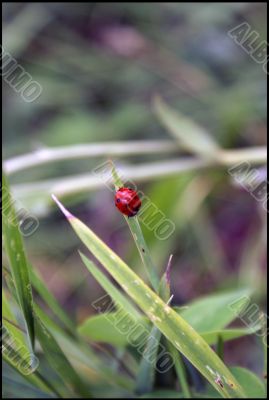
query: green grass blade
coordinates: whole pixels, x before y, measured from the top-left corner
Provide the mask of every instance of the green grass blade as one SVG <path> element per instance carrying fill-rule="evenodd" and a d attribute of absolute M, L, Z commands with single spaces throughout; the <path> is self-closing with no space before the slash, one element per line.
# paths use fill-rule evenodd
<path fill-rule="evenodd" d="M 37 305 L 35 305 L 35 312 L 57 342 L 61 348 L 64 354 L 75 370 L 79 372 L 79 374 L 84 376 L 91 385 L 95 383 L 97 378 L 104 384 L 124 388 L 130 390 L 132 389 L 133 383 L 130 378 L 119 374 L 114 372 L 108 364 L 108 360 L 102 357 L 103 355 L 100 351 L 96 354 L 91 347 L 82 340 L 78 340 L 79 338 L 71 337 L 65 332 Z"/>
<path fill-rule="evenodd" d="M 15 337 L 16 341 L 18 341 L 19 345 L 24 345 L 22 346 L 27 347 L 27 342 L 25 339 L 25 335 L 21 329 L 20 331 L 17 327 L 18 323 L 12 312 L 10 307 L 4 290 L 2 288 L 2 316 L 4 324 L 6 324 L 9 332 Z"/>
<path fill-rule="evenodd" d="M 114 316 L 107 313 L 104 313 L 100 315 L 92 316 L 88 318 L 80 325 L 78 330 L 81 335 L 86 337 L 94 341 L 108 343 L 117 346 L 126 346 L 128 342 L 126 335 L 120 333 L 118 329 L 113 328 L 113 326 L 110 321 L 116 320 L 116 311 Z M 218 338 L 220 335 L 224 342 L 236 339 L 244 336 L 253 334 L 261 328 L 258 324 L 254 329 L 252 328 L 237 328 L 206 332 L 198 332 L 201 336 L 209 345 L 213 345 L 217 343 Z M 143 323 L 148 330 L 150 328 L 149 321 L 143 318 L 132 320 L 135 322 Z"/>
<path fill-rule="evenodd" d="M 98 342 L 102 342 L 110 344 L 116 347 L 125 347 L 128 343 L 126 335 L 121 333 L 114 325 L 110 323 L 109 319 L 112 319 L 116 317 L 116 313 L 104 313 L 102 314 L 93 316 L 89 318 L 80 325 L 79 329 L 79 333 L 83 336 L 87 337 L 87 339 Z"/>
<path fill-rule="evenodd" d="M 83 397 L 91 398 L 91 394 L 87 387 L 77 373 L 73 368 L 61 349 L 57 342 L 49 331 L 41 321 L 37 315 L 35 315 L 36 331 L 39 342 L 50 365 L 57 373 L 62 379 L 65 384 L 73 391 Z"/>
<path fill-rule="evenodd" d="M 48 289 L 38 274 L 28 262 L 30 278 L 32 285 L 44 301 L 50 308 L 55 315 L 56 315 L 66 328 L 70 334 L 74 335 L 76 327 L 69 317 L 67 315 L 51 292 Z"/>
<path fill-rule="evenodd" d="M 100 360 L 100 352 L 97 356 L 92 350 L 90 346 L 85 344 L 82 340 L 78 342 L 78 338 L 72 340 L 44 311 L 36 304 L 34 306 L 35 312 L 45 325 L 50 332 L 60 344 L 63 351 L 67 357 L 76 363 L 76 368 L 82 367 L 81 372 L 87 372 L 87 378 L 89 378 L 89 374 L 93 374 L 95 383 L 97 373 L 99 378 L 106 384 L 109 384 L 114 386 L 121 387 L 128 390 L 132 390 L 133 386 L 133 382 L 125 376 L 120 376 L 112 371 L 103 360 Z M 13 281 L 8 271 L 6 271 L 5 277 L 12 293 L 15 297 Z M 48 381 L 46 386 L 58 395 L 58 393 Z M 62 394 L 65 395 L 64 391 Z"/>
<path fill-rule="evenodd" d="M 169 342 L 167 342 L 167 346 L 169 351 L 173 358 L 175 363 L 175 368 L 178 379 L 180 383 L 184 398 L 192 398 L 191 394 L 187 380 L 185 368 L 181 355 L 175 347 Z"/>
<path fill-rule="evenodd" d="M 115 320 L 112 316 L 109 321 L 108 315 L 103 314 L 88 318 L 81 326 L 80 324 L 79 332 L 92 340 L 102 341 L 119 346 L 126 346 L 128 343 L 126 334 L 123 334 L 111 324 L 110 320 Z M 130 309 L 130 303 L 96 266 L 82 254 L 80 254 L 83 261 L 89 270 L 101 285 L 114 300 L 118 304 L 127 312 L 130 317 L 135 317 L 133 321 L 145 325 L 145 321 L 141 319 L 141 314 L 138 314 L 136 309 L 131 305 Z M 143 393 L 150 392 L 153 386 L 154 380 L 155 361 L 148 362 L 146 358 L 142 357 L 139 368 L 138 375 L 136 382 L 136 393 Z M 160 331 L 155 327 L 153 327 L 151 332 L 149 332 L 149 339 L 146 345 L 147 349 L 151 347 L 152 343 L 159 343 L 161 336 Z M 155 358 L 157 358 L 157 348 L 156 346 Z M 153 356 L 151 353 L 151 361 Z M 148 331 L 149 327 L 146 328 Z"/>
<path fill-rule="evenodd" d="M 166 301 L 168 301 L 170 293 L 166 284 L 163 279 L 160 281 L 158 274 L 147 245 L 137 216 L 131 218 L 124 217 L 128 225 L 136 245 L 145 269 L 149 278 L 149 281 L 154 290 Z M 154 326 L 153 326 L 145 347 L 145 351 L 151 348 L 153 343 L 156 345 L 155 350 L 151 357 L 151 361 L 150 363 L 144 355 L 141 359 L 136 384 L 136 393 L 140 394 L 152 391 L 154 383 L 154 377 L 155 369 L 158 353 L 158 346 L 162 335 L 158 329 Z M 124 185 L 120 178 L 113 163 L 112 164 L 112 175 L 114 180 L 115 190 Z"/>
<path fill-rule="evenodd" d="M 206 342 L 210 345 L 216 344 L 219 337 L 220 335 L 224 342 L 242 337 L 244 336 L 253 334 L 259 330 L 260 330 L 260 326 L 258 324 L 257 326 L 249 328 L 240 328 L 226 329 L 214 331 L 206 332 L 199 332 L 200 334 Z"/>
<path fill-rule="evenodd" d="M 240 398 L 245 397 L 243 390 L 228 369 L 196 331 L 180 316 L 170 307 L 154 292 L 146 285 L 140 277 L 97 236 L 84 224 L 65 209 L 54 195 L 54 199 L 81 240 L 86 246 L 103 265 L 124 290 L 136 303 L 154 324 L 172 343 L 201 373 L 216 389 L 223 397 L 230 398 Z M 234 382 L 234 388 L 225 383 L 222 388 L 216 381 L 218 376 L 221 376 L 223 380 Z"/>
<path fill-rule="evenodd" d="M 22 374 L 20 370 L 16 367 L 16 365 L 13 360 L 16 358 L 17 362 L 22 363 L 24 362 L 23 358 L 19 358 L 17 354 L 13 355 L 11 352 L 9 355 L 5 354 L 3 354 L 3 360 L 8 364 L 18 373 L 31 384 L 38 388 L 39 389 L 47 393 L 51 393 L 55 394 L 59 397 L 61 397 L 60 394 L 57 389 L 50 384 L 41 374 L 37 371 L 29 375 L 26 375 Z"/>
<path fill-rule="evenodd" d="M 148 362 L 147 358 L 143 354 L 140 364 L 136 384 L 136 393 L 141 394 L 152 392 L 154 385 L 154 375 L 157 361 L 158 351 L 158 347 L 162 336 L 160 331 L 153 325 L 151 332 L 147 341 L 146 346 L 145 352 L 152 347 L 152 344 L 155 344 L 156 350 L 151 356 L 151 362 Z M 168 304 L 170 296 L 170 278 L 169 278 L 171 263 L 172 256 L 170 256 L 168 264 L 166 270 L 161 279 L 159 284 L 158 291 L 158 295 Z"/>
<path fill-rule="evenodd" d="M 15 286 L 11 273 L 9 269 L 3 265 L 2 269 L 3 273 L 4 279 L 8 288 L 9 292 L 12 296 L 12 297 L 17 304 L 19 305 L 19 302 Z"/>
<path fill-rule="evenodd" d="M 78 330 L 81 335 L 87 337 L 87 339 L 98 342 L 102 342 L 110 344 L 116 347 L 126 347 L 128 344 L 128 342 L 126 334 L 121 332 L 118 327 L 114 326 L 111 321 L 115 320 L 117 317 L 117 312 L 113 313 L 103 313 L 99 315 L 95 315 L 87 319 L 80 325 Z"/>
<path fill-rule="evenodd" d="M 154 384 L 154 376 L 155 368 L 158 352 L 158 346 L 162 335 L 159 329 L 155 326 L 153 326 L 146 344 L 142 357 L 136 381 L 136 387 L 135 391 L 138 395 L 151 392 L 153 388 Z M 150 352 L 150 362 L 147 357 L 147 356 Z"/>
<path fill-rule="evenodd" d="M 39 389 L 48 393 L 54 393 L 58 396 L 58 392 L 42 376 L 37 369 L 33 369 L 31 374 L 25 374 L 24 369 L 20 367 L 24 365 L 29 365 L 29 361 L 32 360 L 32 356 L 27 346 L 27 343 L 24 332 L 19 328 L 18 323 L 9 305 L 5 292 L 3 290 L 2 295 L 2 316 L 3 320 L 2 327 L 2 355 L 4 360 L 18 373 L 26 380 Z M 7 331 L 9 335 L 6 335 Z"/>
<path fill-rule="evenodd" d="M 220 335 L 217 336 L 216 345 L 216 352 L 222 361 L 223 359 L 224 361 L 224 341 L 222 336 Z"/>
<path fill-rule="evenodd" d="M 266 395 L 266 391 L 262 381 L 257 375 L 247 369 L 240 367 L 231 367 L 230 369 L 233 374 L 237 380 L 243 388 L 246 394 L 246 398 L 257 399 L 267 398 Z M 213 388 L 208 388 L 207 390 L 210 394 L 212 398 L 216 398 L 218 395 Z M 198 399 L 198 394 L 197 397 Z"/>
<path fill-rule="evenodd" d="M 156 267 L 152 259 L 147 245 L 144 238 L 141 227 L 138 220 L 137 216 L 130 218 L 125 217 L 126 220 L 131 232 L 143 263 L 149 278 L 149 281 L 154 290 L 157 292 L 159 287 L 159 278 L 157 272 Z"/>
<path fill-rule="evenodd" d="M 155 111 L 161 122 L 168 130 L 172 135 L 179 143 L 183 147 L 187 150 L 202 156 L 216 157 L 216 155 L 220 149 L 218 145 L 213 138 L 209 135 L 207 131 L 196 124 L 195 122 L 183 115 L 178 112 L 176 112 L 167 105 L 161 98 L 157 97 L 154 102 L 154 107 Z"/>
<path fill-rule="evenodd" d="M 261 343 L 263 350 L 263 376 L 266 380 L 267 378 L 267 350 L 268 352 L 267 335 L 268 331 L 267 324 L 267 314 L 263 312 L 259 314 L 261 315 L 260 316 L 259 321 L 261 325 L 261 334 L 262 332 L 261 341 L 263 343 Z"/>
<path fill-rule="evenodd" d="M 186 305 L 187 308 L 180 313 L 181 317 L 185 319 L 195 329 L 200 332 L 216 331 L 217 330 L 222 329 L 235 319 L 250 300 L 249 296 L 252 292 L 248 289 L 240 289 L 227 292 L 214 294 L 200 298 Z"/>
<path fill-rule="evenodd" d="M 3 174 L 3 207 L 2 211 L 3 219 L 3 236 L 4 246 L 9 262 L 16 290 L 17 295 L 26 324 L 30 342 L 33 349 L 35 336 L 33 312 L 32 306 L 33 298 L 26 258 L 24 250 L 23 243 L 18 226 L 19 226 L 16 215 L 9 189 L 5 176 Z"/>
<path fill-rule="evenodd" d="M 92 340 L 101 341 L 119 346 L 126 346 L 128 342 L 126 334 L 122 334 L 119 329 L 119 327 L 115 328 L 110 321 L 114 321 L 113 316 L 105 313 L 104 314 L 91 317 L 85 321 L 79 328 L 79 333 Z M 109 294 L 116 304 L 120 306 L 128 315 L 130 318 L 130 323 L 136 324 L 138 323 L 144 325 L 145 329 L 149 332 L 149 325 L 147 328 L 147 320 L 141 318 L 141 314 L 137 311 L 129 301 L 108 279 L 95 265 L 82 254 L 80 253 L 82 260 L 89 270 L 108 294 Z M 148 363 L 145 358 L 142 358 L 138 376 L 138 382 L 136 382 L 137 393 L 141 393 L 144 391 L 140 387 L 144 387 L 143 379 L 147 384 L 148 391 L 150 392 L 149 381 L 152 385 L 153 379 L 148 379 L 148 375 L 153 375 L 154 367 L 155 367 L 154 363 Z M 161 336 L 157 328 L 148 333 L 151 340 L 159 341 Z"/>
<path fill-rule="evenodd" d="M 153 262 L 140 225 L 137 216 L 130 218 L 124 216 L 125 219 L 128 225 L 139 253 L 146 272 L 150 283 L 153 289 L 158 292 L 160 284 L 156 268 Z M 136 381 L 136 393 L 140 394 L 150 392 L 153 387 L 154 381 L 155 361 L 148 362 L 146 357 L 142 356 Z M 152 347 L 152 343 L 159 343 L 161 338 L 161 332 L 154 326 L 153 325 L 144 351 Z M 124 186 L 124 185 L 119 176 L 113 163 L 111 163 L 112 167 L 112 173 L 115 189 L 116 190 Z M 156 345 L 156 350 L 153 355 L 157 360 L 158 348 Z"/>
<path fill-rule="evenodd" d="M 240 367 L 232 367 L 231 370 L 233 374 L 244 389 L 245 392 L 248 398 L 255 398 L 257 399 L 262 398 L 266 398 L 266 395 L 265 388 L 262 381 L 252 372 L 244 368 Z"/>
<path fill-rule="evenodd" d="M 83 253 L 79 252 L 80 255 L 83 262 L 87 268 L 97 281 L 107 293 L 113 300 L 115 304 L 121 307 L 136 320 L 141 318 L 141 313 L 137 310 L 123 293 L 121 293 L 119 289 L 106 277 L 102 271 L 95 266 L 93 262 L 86 257 Z"/>

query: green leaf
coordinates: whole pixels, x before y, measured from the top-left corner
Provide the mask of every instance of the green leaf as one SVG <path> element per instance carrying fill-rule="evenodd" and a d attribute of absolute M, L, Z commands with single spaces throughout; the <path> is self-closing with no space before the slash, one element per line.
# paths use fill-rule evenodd
<path fill-rule="evenodd" d="M 25 336 L 22 330 L 19 328 L 18 323 L 8 303 L 4 290 L 2 293 L 2 315 L 3 319 L 2 326 L 2 356 L 5 361 L 26 380 L 36 387 L 48 393 L 54 393 L 58 395 L 58 393 L 42 376 L 37 369 L 39 365 L 38 359 L 33 357 L 34 355 L 29 350 Z M 28 373 L 27 368 L 31 367 L 31 373 Z"/>
<path fill-rule="evenodd" d="M 52 369 L 54 369 L 64 382 L 70 389 L 83 397 L 91 398 L 90 392 L 75 370 L 73 368 L 64 354 L 61 349 L 57 342 L 49 331 L 41 321 L 39 317 L 35 313 L 35 319 L 37 336 L 41 346 L 48 361 Z"/>
<path fill-rule="evenodd" d="M 131 380 L 124 376 L 119 376 L 112 371 L 101 359 L 99 353 L 97 357 L 92 351 L 90 347 L 81 341 L 78 341 L 79 338 L 74 339 L 74 334 L 72 338 L 58 325 L 35 303 L 35 316 L 36 314 L 59 344 L 64 354 L 72 363 L 74 368 L 84 374 L 86 378 L 92 377 L 92 383 L 95 383 L 97 374 L 98 374 L 99 379 L 107 385 L 112 383 L 121 387 L 128 389 L 133 387 Z M 61 387 L 61 391 L 59 387 L 57 389 L 60 393 L 60 397 L 62 396 L 66 397 L 68 395 L 72 397 L 73 393 L 67 392 L 67 388 Z M 58 395 L 58 393 L 53 387 L 51 390 Z M 9 283 L 12 284 L 13 280 L 9 280 Z M 51 388 L 47 381 L 47 386 Z M 62 383 L 64 385 L 63 380 Z"/>
<path fill-rule="evenodd" d="M 10 294 L 12 295 L 12 299 L 19 305 L 19 302 L 14 283 L 11 273 L 9 269 L 3 265 L 2 270 L 5 281 Z"/>
<path fill-rule="evenodd" d="M 176 373 L 180 383 L 182 391 L 184 395 L 184 398 L 192 398 L 191 393 L 189 388 L 187 379 L 186 375 L 185 366 L 180 353 L 179 352 L 169 341 L 168 343 L 168 348 L 170 353 L 174 359 Z"/>
<path fill-rule="evenodd" d="M 107 363 L 107 359 L 103 360 L 100 350 L 97 355 L 88 344 L 78 338 L 71 337 L 58 326 L 40 307 L 36 305 L 35 308 L 36 313 L 43 323 L 59 344 L 64 354 L 72 365 L 74 369 L 84 375 L 91 384 L 96 383 L 97 377 L 101 384 L 112 385 L 130 390 L 133 388 L 133 383 L 130 378 L 114 372 L 111 367 Z"/>
<path fill-rule="evenodd" d="M 246 393 L 246 398 L 256 398 L 254 399 L 266 398 L 266 394 L 264 385 L 263 383 L 257 375 L 250 371 L 244 368 L 240 367 L 231 367 L 230 369 L 233 374 L 236 378 L 237 380 L 243 388 L 245 393 Z M 216 397 L 218 395 L 217 394 L 212 387 L 207 389 L 211 396 L 214 392 Z"/>
<path fill-rule="evenodd" d="M 261 311 L 259 321 L 261 325 L 261 332 L 262 334 L 260 338 L 262 343 L 263 353 L 263 376 L 267 376 L 267 353 L 268 349 L 267 340 L 267 336 L 268 332 L 267 327 L 267 319 L 268 317 L 266 313 L 262 312 Z"/>
<path fill-rule="evenodd" d="M 244 393 L 242 389 L 228 369 L 196 331 L 180 316 L 170 307 L 137 276 L 132 269 L 128 267 L 124 261 L 119 257 L 98 237 L 84 224 L 63 207 L 54 195 L 54 199 L 64 214 L 79 237 L 86 246 L 103 265 L 123 289 L 136 303 L 152 322 L 172 343 L 201 373 L 224 397 L 244 397 Z M 220 375 L 226 379 L 234 382 L 235 388 L 225 385 L 222 389 L 216 382 L 216 376 Z"/>
<path fill-rule="evenodd" d="M 141 394 L 151 392 L 154 385 L 154 376 L 159 344 L 162 335 L 159 329 L 154 325 L 152 328 L 143 353 L 139 367 L 139 369 L 136 380 L 136 387 L 135 391 L 138 395 Z M 148 357 L 150 353 L 150 360 L 149 362 Z"/>
<path fill-rule="evenodd" d="M 160 331 L 153 325 L 152 329 L 148 338 L 144 352 L 140 362 L 139 369 L 137 376 L 136 383 L 136 393 L 140 394 L 152 392 L 154 385 L 154 377 L 158 354 L 158 349 L 162 336 Z M 165 272 L 162 277 L 158 286 L 158 295 L 168 304 L 170 297 L 170 279 L 169 279 L 171 263 L 172 256 L 170 256 L 168 264 Z M 148 361 L 146 356 L 149 351 L 151 354 L 150 358 L 151 362 Z M 155 346 L 155 350 L 151 351 L 153 346 Z"/>
<path fill-rule="evenodd" d="M 15 339 L 14 343 L 18 342 L 17 351 L 18 349 L 19 353 L 22 345 L 28 350 L 27 342 L 25 338 L 25 335 L 22 330 L 18 329 L 18 323 L 12 312 L 7 300 L 6 294 L 4 290 L 2 288 L 2 311 L 3 325 L 6 326 L 9 332 Z M 26 355 L 27 357 L 29 353 L 29 350 Z"/>
<path fill-rule="evenodd" d="M 26 380 L 33 385 L 43 391 L 47 393 L 53 393 L 57 395 L 59 397 L 61 397 L 59 391 L 58 393 L 58 389 L 54 388 L 38 371 L 35 371 L 29 375 L 26 375 L 20 371 L 22 370 L 16 365 L 21 364 L 23 364 L 25 360 L 19 356 L 16 352 L 9 351 L 8 353 L 3 353 L 3 360 L 8 364 L 18 373 Z M 16 362 L 13 362 L 15 358 Z"/>
<path fill-rule="evenodd" d="M 211 345 L 215 344 L 220 336 L 224 340 L 222 341 L 227 341 L 239 338 L 244 336 L 249 335 L 254 333 L 260 329 L 260 328 L 259 324 L 254 328 L 239 328 L 227 329 L 215 331 L 205 332 L 201 332 L 200 334 L 206 342 L 210 345 Z"/>
<path fill-rule="evenodd" d="M 181 146 L 187 150 L 202 156 L 212 157 L 216 157 L 216 153 L 219 152 L 220 148 L 213 138 L 209 135 L 207 131 L 198 125 L 193 121 L 185 116 L 171 109 L 161 98 L 157 97 L 154 102 L 154 107 L 155 111 L 161 122 L 168 130 L 175 139 L 179 142 Z"/>
<path fill-rule="evenodd" d="M 120 328 L 115 327 L 112 321 L 117 318 L 117 312 L 113 313 L 101 313 L 103 314 L 93 316 L 87 319 L 84 323 L 80 325 L 79 329 L 79 333 L 84 336 L 93 341 L 108 343 L 115 346 L 120 347 L 125 347 L 128 343 L 126 334 L 122 334 L 119 329 Z"/>
<path fill-rule="evenodd" d="M 27 379 L 27 377 L 23 376 L 13 367 L 4 360 L 2 369 L 3 371 L 2 378 L 3 386 L 3 390 L 2 394 L 3 398 L 21 398 L 23 392 L 24 398 L 41 398 L 46 399 L 51 398 L 60 397 L 60 393 L 58 393 L 53 387 L 50 391 L 47 387 L 40 389 L 37 384 L 33 384 L 33 375 L 35 379 L 36 377 L 36 382 L 38 382 L 38 372 L 32 374 L 31 379 Z M 42 381 L 40 378 L 40 385 L 42 385 Z"/>
<path fill-rule="evenodd" d="M 30 278 L 32 284 L 35 289 L 44 301 L 64 325 L 71 334 L 73 335 L 75 331 L 75 327 L 74 324 L 67 315 L 59 304 L 55 297 L 53 295 L 48 289 L 38 274 L 28 262 Z"/>
<path fill-rule="evenodd" d="M 210 295 L 196 300 L 191 303 L 186 305 L 188 307 L 180 313 L 181 317 L 185 319 L 195 329 L 200 332 L 205 332 L 219 330 L 223 328 L 233 321 L 238 316 L 249 300 L 250 290 L 246 289 L 242 289 L 240 290 L 232 291 L 224 293 Z"/>
<path fill-rule="evenodd" d="M 55 392 L 48 392 L 39 388 L 31 382 L 21 375 L 10 365 L 5 361 L 3 361 L 3 368 L 2 366 L 3 371 L 2 380 L 3 384 L 2 391 L 2 398 L 14 398 L 18 399 L 22 397 L 22 392 L 24 398 L 31 399 L 55 399 L 55 397 L 59 397 L 60 394 Z"/>
<path fill-rule="evenodd" d="M 84 336 L 94 341 L 108 343 L 117 346 L 126 346 L 128 343 L 126 335 L 120 333 L 118 329 L 114 328 L 110 321 L 116 320 L 116 312 L 114 313 L 103 313 L 99 315 L 90 317 L 83 322 L 79 327 L 79 333 Z M 220 335 L 222 337 L 223 341 L 227 341 L 239 338 L 248 335 L 252 334 L 259 330 L 261 326 L 257 326 L 254 328 L 241 328 L 227 329 L 215 331 L 205 332 L 200 333 L 201 337 L 210 345 L 215 345 Z M 139 322 L 144 324 L 147 329 L 149 329 L 149 320 L 140 317 Z"/>
<path fill-rule="evenodd" d="M 266 398 L 265 388 L 263 382 L 259 379 L 257 375 L 246 369 L 241 367 L 232 367 L 231 370 L 233 374 L 236 378 L 243 388 L 248 398 Z"/>
<path fill-rule="evenodd" d="M 3 206 L 2 212 L 3 218 L 3 235 L 4 247 L 9 261 L 10 267 L 16 290 L 17 295 L 26 324 L 30 342 L 33 349 L 35 336 L 33 312 L 32 304 L 33 300 L 32 296 L 32 292 L 26 258 L 24 250 L 23 243 L 19 229 L 19 223 L 16 216 L 15 209 L 13 205 L 14 201 L 11 197 L 5 176 L 3 174 L 3 192 L 2 196 Z"/>
<path fill-rule="evenodd" d="M 95 266 L 93 262 L 86 257 L 83 253 L 79 252 L 83 262 L 94 277 L 97 281 L 113 300 L 116 306 L 120 306 L 131 316 L 135 319 L 141 319 L 141 313 L 133 305 L 128 299 L 126 295 L 121 292 L 105 275 L 102 271 Z"/>
<path fill-rule="evenodd" d="M 152 287 L 155 291 L 158 291 L 159 285 L 159 279 L 156 267 L 150 255 L 148 247 L 145 242 L 141 227 L 138 220 L 137 216 L 130 218 L 125 217 L 128 224 L 136 245 L 140 255 L 145 269 L 149 278 L 150 283 Z"/>
<path fill-rule="evenodd" d="M 92 340 L 103 342 L 122 347 L 128 344 L 127 334 L 121 333 L 119 324 L 115 326 L 111 323 L 117 319 L 117 312 L 113 313 L 106 313 L 88 318 L 80 327 L 78 332 Z M 81 253 L 80 254 L 83 261 L 89 270 L 114 301 L 116 305 L 119 305 L 128 315 L 130 319 L 130 323 L 143 325 L 145 329 L 149 332 L 149 343 L 145 346 L 150 346 L 152 341 L 159 342 L 161 335 L 159 331 L 153 326 L 151 333 L 149 330 L 149 326 L 147 326 L 145 318 L 141 318 L 141 314 L 133 306 L 129 301 L 108 279 L 96 266 Z M 145 391 L 150 391 L 153 381 L 154 363 L 148 363 L 146 359 L 142 357 L 139 369 L 137 382 L 136 383 L 136 392 L 141 393 Z M 145 388 L 147 384 L 147 390 Z"/>

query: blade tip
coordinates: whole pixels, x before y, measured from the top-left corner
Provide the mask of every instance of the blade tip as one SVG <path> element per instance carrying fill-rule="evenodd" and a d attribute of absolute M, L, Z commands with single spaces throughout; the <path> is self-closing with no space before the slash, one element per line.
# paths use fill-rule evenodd
<path fill-rule="evenodd" d="M 74 218 L 74 217 L 63 205 L 56 196 L 56 195 L 52 193 L 51 196 L 53 200 L 58 206 L 65 216 L 65 217 L 69 219 Z"/>

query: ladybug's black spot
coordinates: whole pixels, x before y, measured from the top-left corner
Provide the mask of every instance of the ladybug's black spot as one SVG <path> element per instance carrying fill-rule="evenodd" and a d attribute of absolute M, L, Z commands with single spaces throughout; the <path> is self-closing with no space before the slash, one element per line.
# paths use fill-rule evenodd
<path fill-rule="evenodd" d="M 118 204 L 119 202 L 120 204 L 121 200 L 119 198 L 116 200 Z"/>

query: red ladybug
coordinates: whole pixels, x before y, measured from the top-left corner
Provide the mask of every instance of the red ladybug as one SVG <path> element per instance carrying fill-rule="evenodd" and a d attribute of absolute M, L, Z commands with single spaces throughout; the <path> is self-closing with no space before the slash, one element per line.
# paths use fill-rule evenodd
<path fill-rule="evenodd" d="M 132 217 L 136 215 L 139 210 L 141 206 L 141 201 L 136 191 L 132 189 L 124 187 L 118 189 L 115 195 L 115 205 L 121 213 L 122 213 L 128 216 L 128 217 Z"/>

